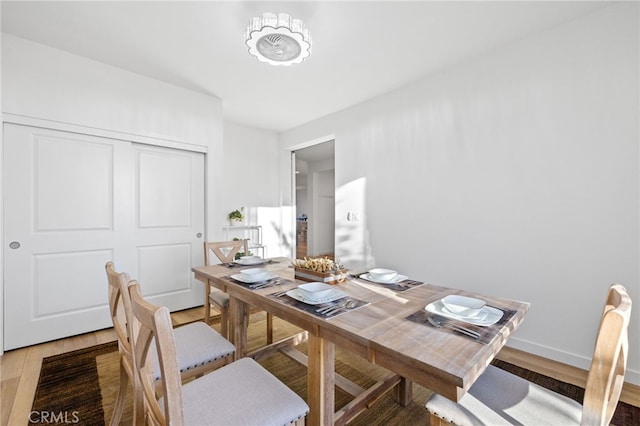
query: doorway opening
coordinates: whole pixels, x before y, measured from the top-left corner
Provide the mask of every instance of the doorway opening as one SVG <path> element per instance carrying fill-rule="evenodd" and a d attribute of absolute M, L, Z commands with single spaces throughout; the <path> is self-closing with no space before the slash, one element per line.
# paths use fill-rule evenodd
<path fill-rule="evenodd" d="M 331 140 L 293 151 L 295 162 L 295 172 L 294 176 L 296 208 L 296 258 L 313 257 L 334 257 L 335 245 L 335 141 Z"/>

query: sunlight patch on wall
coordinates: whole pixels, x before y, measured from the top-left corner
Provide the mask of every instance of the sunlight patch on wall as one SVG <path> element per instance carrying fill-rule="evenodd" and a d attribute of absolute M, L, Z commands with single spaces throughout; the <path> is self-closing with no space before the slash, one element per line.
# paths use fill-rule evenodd
<path fill-rule="evenodd" d="M 362 177 L 344 184 L 336 188 L 336 236 L 335 249 L 336 257 L 348 268 L 356 272 L 365 270 L 376 263 L 372 256 L 367 226 L 366 205 L 366 193 L 367 185 L 366 178 Z"/>
<path fill-rule="evenodd" d="M 294 213 L 294 208 L 290 206 L 274 207 L 264 207 L 255 206 L 245 208 L 247 215 L 247 224 L 254 224 L 262 226 L 262 243 L 265 247 L 265 256 L 270 257 L 277 257 L 282 256 L 291 258 L 295 240 L 295 230 L 291 225 Z"/>

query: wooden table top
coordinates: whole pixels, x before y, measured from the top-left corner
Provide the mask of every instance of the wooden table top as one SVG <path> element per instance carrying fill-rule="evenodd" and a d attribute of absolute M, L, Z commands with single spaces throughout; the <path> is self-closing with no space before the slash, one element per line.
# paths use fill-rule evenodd
<path fill-rule="evenodd" d="M 193 271 L 197 279 L 210 283 L 243 301 L 266 311 L 364 357 L 371 362 L 382 366 L 453 400 L 459 400 L 500 350 L 522 321 L 529 307 L 528 303 L 473 293 L 426 283 L 400 292 L 394 291 L 383 285 L 372 283 L 363 279 L 352 279 L 334 286 L 350 297 L 368 302 L 369 304 L 328 319 L 320 317 L 290 305 L 275 297 L 269 297 L 270 293 L 296 287 L 293 270 L 288 259 L 280 258 L 275 262 L 262 266 L 286 279 L 285 284 L 258 290 L 252 290 L 228 277 L 239 272 L 241 268 L 229 268 L 219 265 L 195 267 Z M 508 319 L 494 326 L 496 335 L 490 342 L 485 344 L 463 335 L 450 332 L 407 319 L 412 314 L 423 311 L 426 305 L 450 294 L 459 294 L 483 299 L 489 305 L 512 311 Z"/>

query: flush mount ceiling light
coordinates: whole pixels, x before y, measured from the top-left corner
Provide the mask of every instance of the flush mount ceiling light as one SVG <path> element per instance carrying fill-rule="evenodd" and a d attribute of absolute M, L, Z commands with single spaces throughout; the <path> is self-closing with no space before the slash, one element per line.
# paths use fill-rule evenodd
<path fill-rule="evenodd" d="M 251 19 L 245 35 L 246 44 L 249 48 L 249 53 L 257 57 L 259 61 L 268 63 L 272 65 L 288 66 L 301 62 L 310 55 L 311 45 L 311 37 L 309 31 L 300 19 L 296 19 L 285 13 L 276 14 L 272 13 L 264 13 L 259 17 L 255 17 Z"/>

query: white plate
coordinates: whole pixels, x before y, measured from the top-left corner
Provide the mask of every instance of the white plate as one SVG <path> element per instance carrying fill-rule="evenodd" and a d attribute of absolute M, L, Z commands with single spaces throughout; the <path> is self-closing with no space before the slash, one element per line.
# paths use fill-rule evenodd
<path fill-rule="evenodd" d="M 361 275 L 360 274 L 360 278 L 376 283 L 383 284 L 395 284 L 402 281 L 407 279 L 408 277 L 400 274 L 396 275 L 393 279 L 388 281 L 384 280 L 380 280 L 372 277 L 369 273 L 365 273 Z"/>
<path fill-rule="evenodd" d="M 249 276 L 245 274 L 240 274 L 242 273 L 231 275 L 232 279 L 248 284 L 266 281 L 277 277 L 279 276 L 275 274 L 268 271 L 265 275 L 258 277 L 258 279 Z"/>
<path fill-rule="evenodd" d="M 446 309 L 440 300 L 438 300 L 431 303 L 425 307 L 425 311 L 446 317 L 451 319 L 458 320 L 471 324 L 481 326 L 488 326 L 497 323 L 502 317 L 504 313 L 503 311 L 489 306 L 484 306 L 476 316 L 468 317 L 458 315 L 451 312 Z"/>
<path fill-rule="evenodd" d="M 259 258 L 255 259 L 239 259 L 234 262 L 238 264 L 247 266 L 250 265 L 256 265 L 263 264 L 268 262 L 268 259 Z"/>
<path fill-rule="evenodd" d="M 297 300 L 307 304 L 314 305 L 331 302 L 346 296 L 346 294 L 339 290 L 335 289 L 329 294 L 325 297 L 317 299 L 310 299 L 306 297 L 296 288 L 289 291 L 285 294 Z"/>

